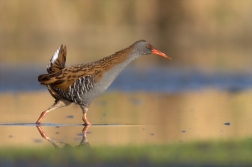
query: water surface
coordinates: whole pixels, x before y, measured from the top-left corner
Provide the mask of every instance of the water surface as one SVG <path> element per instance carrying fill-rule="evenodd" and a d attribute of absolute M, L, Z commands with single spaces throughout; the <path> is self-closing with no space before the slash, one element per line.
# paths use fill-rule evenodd
<path fill-rule="evenodd" d="M 83 133 L 83 128 L 81 117 L 81 110 L 78 106 L 73 104 L 67 107 L 61 108 L 48 113 L 43 120 L 39 130 L 34 123 L 37 119 L 42 111 L 49 107 L 53 103 L 53 99 L 47 91 L 8 93 L 2 93 L 0 96 L 0 126 L 1 140 L 0 147 L 7 146 L 30 146 L 34 147 L 49 146 L 54 146 L 54 143 L 62 143 L 59 145 L 66 145 L 77 146 L 82 142 L 88 143 L 90 146 L 101 145 L 131 145 L 152 144 L 175 143 L 181 143 L 193 141 L 216 140 L 234 140 L 244 138 L 252 138 L 252 105 L 251 101 L 252 95 L 252 90 L 241 91 L 237 92 L 222 92 L 210 89 L 201 91 L 191 91 L 175 94 L 143 92 L 128 93 L 115 91 L 109 91 L 94 100 L 88 112 L 88 118 L 92 125 L 86 129 L 85 136 Z M 46 138 L 41 137 L 41 130 L 48 137 Z"/>

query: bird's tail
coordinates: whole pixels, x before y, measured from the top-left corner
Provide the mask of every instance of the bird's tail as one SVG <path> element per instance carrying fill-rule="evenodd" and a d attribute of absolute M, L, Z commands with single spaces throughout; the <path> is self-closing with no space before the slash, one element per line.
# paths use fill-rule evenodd
<path fill-rule="evenodd" d="M 47 66 L 47 70 L 48 74 L 57 72 L 58 71 L 64 68 L 65 68 L 66 58 L 67 50 L 66 46 L 61 45 L 56 51 L 50 60 L 48 65 Z"/>
<path fill-rule="evenodd" d="M 63 68 L 65 68 L 65 66 L 67 50 L 66 46 L 61 45 L 56 51 L 50 60 L 48 65 L 47 66 L 47 70 L 48 74 L 43 74 L 38 76 L 38 80 L 41 84 L 46 85 L 52 84 L 56 82 L 59 82 L 55 77 L 56 74 L 60 73 Z"/>

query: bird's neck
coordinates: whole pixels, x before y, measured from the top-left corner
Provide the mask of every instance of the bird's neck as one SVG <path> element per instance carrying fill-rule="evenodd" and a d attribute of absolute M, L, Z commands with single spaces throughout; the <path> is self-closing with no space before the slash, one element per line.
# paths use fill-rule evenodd
<path fill-rule="evenodd" d="M 141 55 L 138 54 L 138 52 L 135 52 L 134 47 L 134 45 L 132 45 L 127 48 L 117 52 L 98 61 L 96 62 L 101 66 L 103 67 L 104 71 L 108 71 L 113 69 L 116 68 L 121 71 L 125 66 L 126 66 L 132 61 Z"/>
<path fill-rule="evenodd" d="M 101 77 L 99 79 L 100 83 L 102 83 L 101 88 L 102 86 L 102 90 L 106 90 L 107 88 L 114 80 L 123 69 L 132 61 L 138 57 L 141 56 L 139 53 L 134 51 L 135 50 L 133 46 L 131 46 L 116 53 L 112 55 L 104 58 L 96 62 L 97 63 L 99 63 L 99 67 L 100 65 L 103 69 Z"/>

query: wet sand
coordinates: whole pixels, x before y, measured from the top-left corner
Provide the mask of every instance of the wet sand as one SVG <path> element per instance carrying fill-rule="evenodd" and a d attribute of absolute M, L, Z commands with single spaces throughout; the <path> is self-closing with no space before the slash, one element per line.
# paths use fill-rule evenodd
<path fill-rule="evenodd" d="M 149 144 L 178 143 L 191 141 L 214 140 L 232 140 L 252 137 L 252 105 L 251 101 L 252 97 L 252 90 L 243 91 L 230 93 L 230 92 L 211 90 L 202 91 L 179 93 L 174 94 L 143 92 L 128 93 L 124 92 L 107 92 L 95 99 L 92 104 L 88 112 L 88 119 L 93 125 L 88 128 L 87 133 L 87 139 L 91 145 L 134 145 Z M 50 143 L 42 138 L 34 123 L 37 119 L 43 110 L 47 109 L 54 101 L 47 91 L 41 91 L 37 92 L 21 92 L 13 94 L 9 93 L 4 93 L 0 94 L 0 124 L 1 142 L 0 147 L 5 146 L 39 146 L 50 145 Z M 43 120 L 41 127 L 46 135 L 58 141 L 73 145 L 77 145 L 83 139 L 82 130 L 81 110 L 77 105 L 73 104 L 69 106 L 49 112 Z"/>

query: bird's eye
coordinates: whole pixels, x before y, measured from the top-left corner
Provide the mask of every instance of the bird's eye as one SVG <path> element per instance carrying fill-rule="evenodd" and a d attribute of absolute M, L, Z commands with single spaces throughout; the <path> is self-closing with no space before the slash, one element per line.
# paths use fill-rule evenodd
<path fill-rule="evenodd" d="M 147 43 L 146 48 L 150 49 L 152 47 L 150 46 L 152 45 L 148 44 Z"/>

